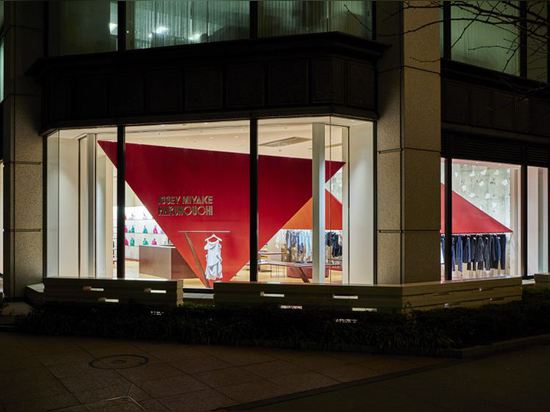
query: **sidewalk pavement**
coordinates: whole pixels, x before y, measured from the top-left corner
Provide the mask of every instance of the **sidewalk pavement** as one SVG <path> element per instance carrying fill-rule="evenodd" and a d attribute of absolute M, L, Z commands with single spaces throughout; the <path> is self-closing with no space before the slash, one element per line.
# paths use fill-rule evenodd
<path fill-rule="evenodd" d="M 286 411 L 335 411 L 342 412 L 363 410 L 380 412 L 395 411 L 420 412 L 433 411 L 454 412 L 473 411 L 496 412 L 510 411 L 525 412 L 550 410 L 550 392 L 547 384 L 550 367 L 550 346 L 538 346 L 476 360 L 449 363 L 419 372 L 406 373 L 401 376 L 389 379 L 373 380 L 338 389 L 276 402 L 268 401 L 262 406 L 243 405 L 229 409 L 241 410 L 281 412 Z"/>
<path fill-rule="evenodd" d="M 61 412 L 104 411 L 207 411 L 279 396 L 405 371 L 412 371 L 450 362 L 444 359 L 371 355 L 367 354 L 313 352 L 259 348 L 242 348 L 211 346 L 194 346 L 171 343 L 83 338 L 48 337 L 24 335 L 0 331 L 0 412 L 16 411 L 27 412 L 53 410 Z"/>

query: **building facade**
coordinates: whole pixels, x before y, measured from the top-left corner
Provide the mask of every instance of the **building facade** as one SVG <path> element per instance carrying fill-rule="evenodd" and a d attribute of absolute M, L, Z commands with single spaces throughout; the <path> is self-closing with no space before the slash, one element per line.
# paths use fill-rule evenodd
<path fill-rule="evenodd" d="M 9 297 L 23 296 L 26 286 L 42 282 L 45 277 L 182 279 L 185 289 L 211 289 L 216 282 L 268 282 L 347 285 L 396 285 L 523 277 L 548 270 L 548 166 L 550 162 L 548 71 L 548 5 L 546 1 L 504 2 L 485 7 L 465 2 L 283 1 L 234 1 L 110 1 L 4 2 L 3 50 L 3 292 Z"/>

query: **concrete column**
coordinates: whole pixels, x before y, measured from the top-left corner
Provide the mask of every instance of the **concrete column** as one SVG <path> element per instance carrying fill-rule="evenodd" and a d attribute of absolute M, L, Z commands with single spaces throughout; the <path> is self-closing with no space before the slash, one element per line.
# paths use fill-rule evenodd
<path fill-rule="evenodd" d="M 433 5 L 431 1 L 410 1 L 410 8 L 403 2 L 377 2 L 377 40 L 391 45 L 379 63 L 379 109 L 380 119 L 377 124 L 377 224 L 377 284 L 392 284 L 435 281 L 440 279 L 439 258 L 440 194 L 440 143 L 441 139 L 439 37 L 440 8 L 414 8 Z"/>
<path fill-rule="evenodd" d="M 313 269 L 312 278 L 314 283 L 324 283 L 325 279 L 325 252 L 325 178 L 325 124 L 314 123 L 312 137 L 312 151 L 313 155 L 312 168 L 312 174 L 313 178 L 312 187 L 313 221 L 312 225 L 313 231 L 312 248 L 313 246 Z"/>
<path fill-rule="evenodd" d="M 41 102 L 39 86 L 34 80 L 24 76 L 30 65 L 43 55 L 44 48 L 43 24 L 45 3 L 37 1 L 27 2 L 4 2 L 5 12 L 5 67 L 4 71 L 5 91 L 3 122 L 4 188 L 4 293 L 10 297 L 22 297 L 26 285 L 42 282 L 43 268 L 43 243 L 42 239 L 43 219 L 42 181 L 43 175 L 43 140 L 39 134 Z"/>

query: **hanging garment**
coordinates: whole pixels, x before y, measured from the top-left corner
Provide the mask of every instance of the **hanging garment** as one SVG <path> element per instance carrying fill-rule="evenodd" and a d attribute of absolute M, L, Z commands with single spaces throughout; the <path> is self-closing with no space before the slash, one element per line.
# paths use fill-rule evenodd
<path fill-rule="evenodd" d="M 135 229 L 134 225 L 132 225 L 129 231 L 129 233 L 135 233 Z"/>
<path fill-rule="evenodd" d="M 476 270 L 483 270 L 484 266 L 484 240 L 482 236 L 476 236 L 477 243 L 476 244 L 476 253 L 475 258 L 476 266 Z"/>
<path fill-rule="evenodd" d="M 153 229 L 153 234 L 158 234 L 158 230 L 156 224 Z"/>
<path fill-rule="evenodd" d="M 148 234 L 148 230 L 146 225 L 144 225 L 143 230 L 143 234 Z"/>
<path fill-rule="evenodd" d="M 444 264 L 444 248 L 445 246 L 444 237 L 445 236 L 441 235 L 440 240 L 440 263 L 443 264 Z"/>
<path fill-rule="evenodd" d="M 483 259 L 484 269 L 486 270 L 490 270 L 491 268 L 491 237 L 489 236 L 485 236 L 484 239 L 484 244 Z"/>
<path fill-rule="evenodd" d="M 462 236 L 454 236 L 455 240 L 455 261 L 457 265 L 457 270 L 462 273 L 463 266 L 462 268 L 463 262 L 463 249 Z"/>
<path fill-rule="evenodd" d="M 472 255 L 472 247 L 471 236 L 467 235 L 463 237 L 463 261 L 466 265 L 466 269 L 469 270 L 471 269 Z"/>
<path fill-rule="evenodd" d="M 496 255 L 495 263 L 495 267 L 498 269 L 500 266 L 500 269 L 505 269 L 500 265 L 502 254 L 502 249 L 499 237 L 497 236 L 495 236 L 495 257 Z"/>
<path fill-rule="evenodd" d="M 126 240 L 124 242 L 125 246 L 129 246 L 129 242 L 128 239 L 124 239 Z"/>
<path fill-rule="evenodd" d="M 131 237 L 129 245 L 131 246 L 135 246 L 135 240 L 136 239 L 132 238 Z"/>
<path fill-rule="evenodd" d="M 502 234 L 498 236 L 501 250 L 500 261 L 500 265 L 502 269 L 506 269 L 506 246 L 507 240 L 506 235 Z"/>
<path fill-rule="evenodd" d="M 151 245 L 156 246 L 157 245 L 157 241 L 156 238 L 154 238 L 151 243 Z"/>
<path fill-rule="evenodd" d="M 206 239 L 204 249 L 206 252 L 206 262 L 205 275 L 206 279 L 211 280 L 217 280 L 223 278 L 222 269 L 222 256 L 221 252 L 222 246 L 220 241 L 216 239 L 215 241 L 210 241 Z"/>

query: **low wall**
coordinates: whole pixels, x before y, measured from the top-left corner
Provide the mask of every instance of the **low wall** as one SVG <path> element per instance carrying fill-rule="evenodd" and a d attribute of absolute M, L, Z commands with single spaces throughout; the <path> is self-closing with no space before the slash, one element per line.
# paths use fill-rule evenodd
<path fill-rule="evenodd" d="M 519 277 L 498 278 L 440 283 L 436 282 L 396 285 L 372 285 L 286 284 L 236 282 L 214 283 L 214 300 L 216 305 L 248 306 L 265 305 L 275 305 L 281 307 L 302 307 L 306 306 L 327 307 L 356 310 L 389 310 L 424 310 L 454 307 L 474 307 L 489 304 L 506 303 L 522 299 L 522 283 Z"/>
<path fill-rule="evenodd" d="M 45 278 L 44 283 L 44 303 L 50 303 L 54 302 L 61 303 L 115 304 L 120 303 L 134 303 L 152 306 L 176 306 L 183 303 L 183 282 L 179 280 L 106 279 L 80 278 Z"/>

